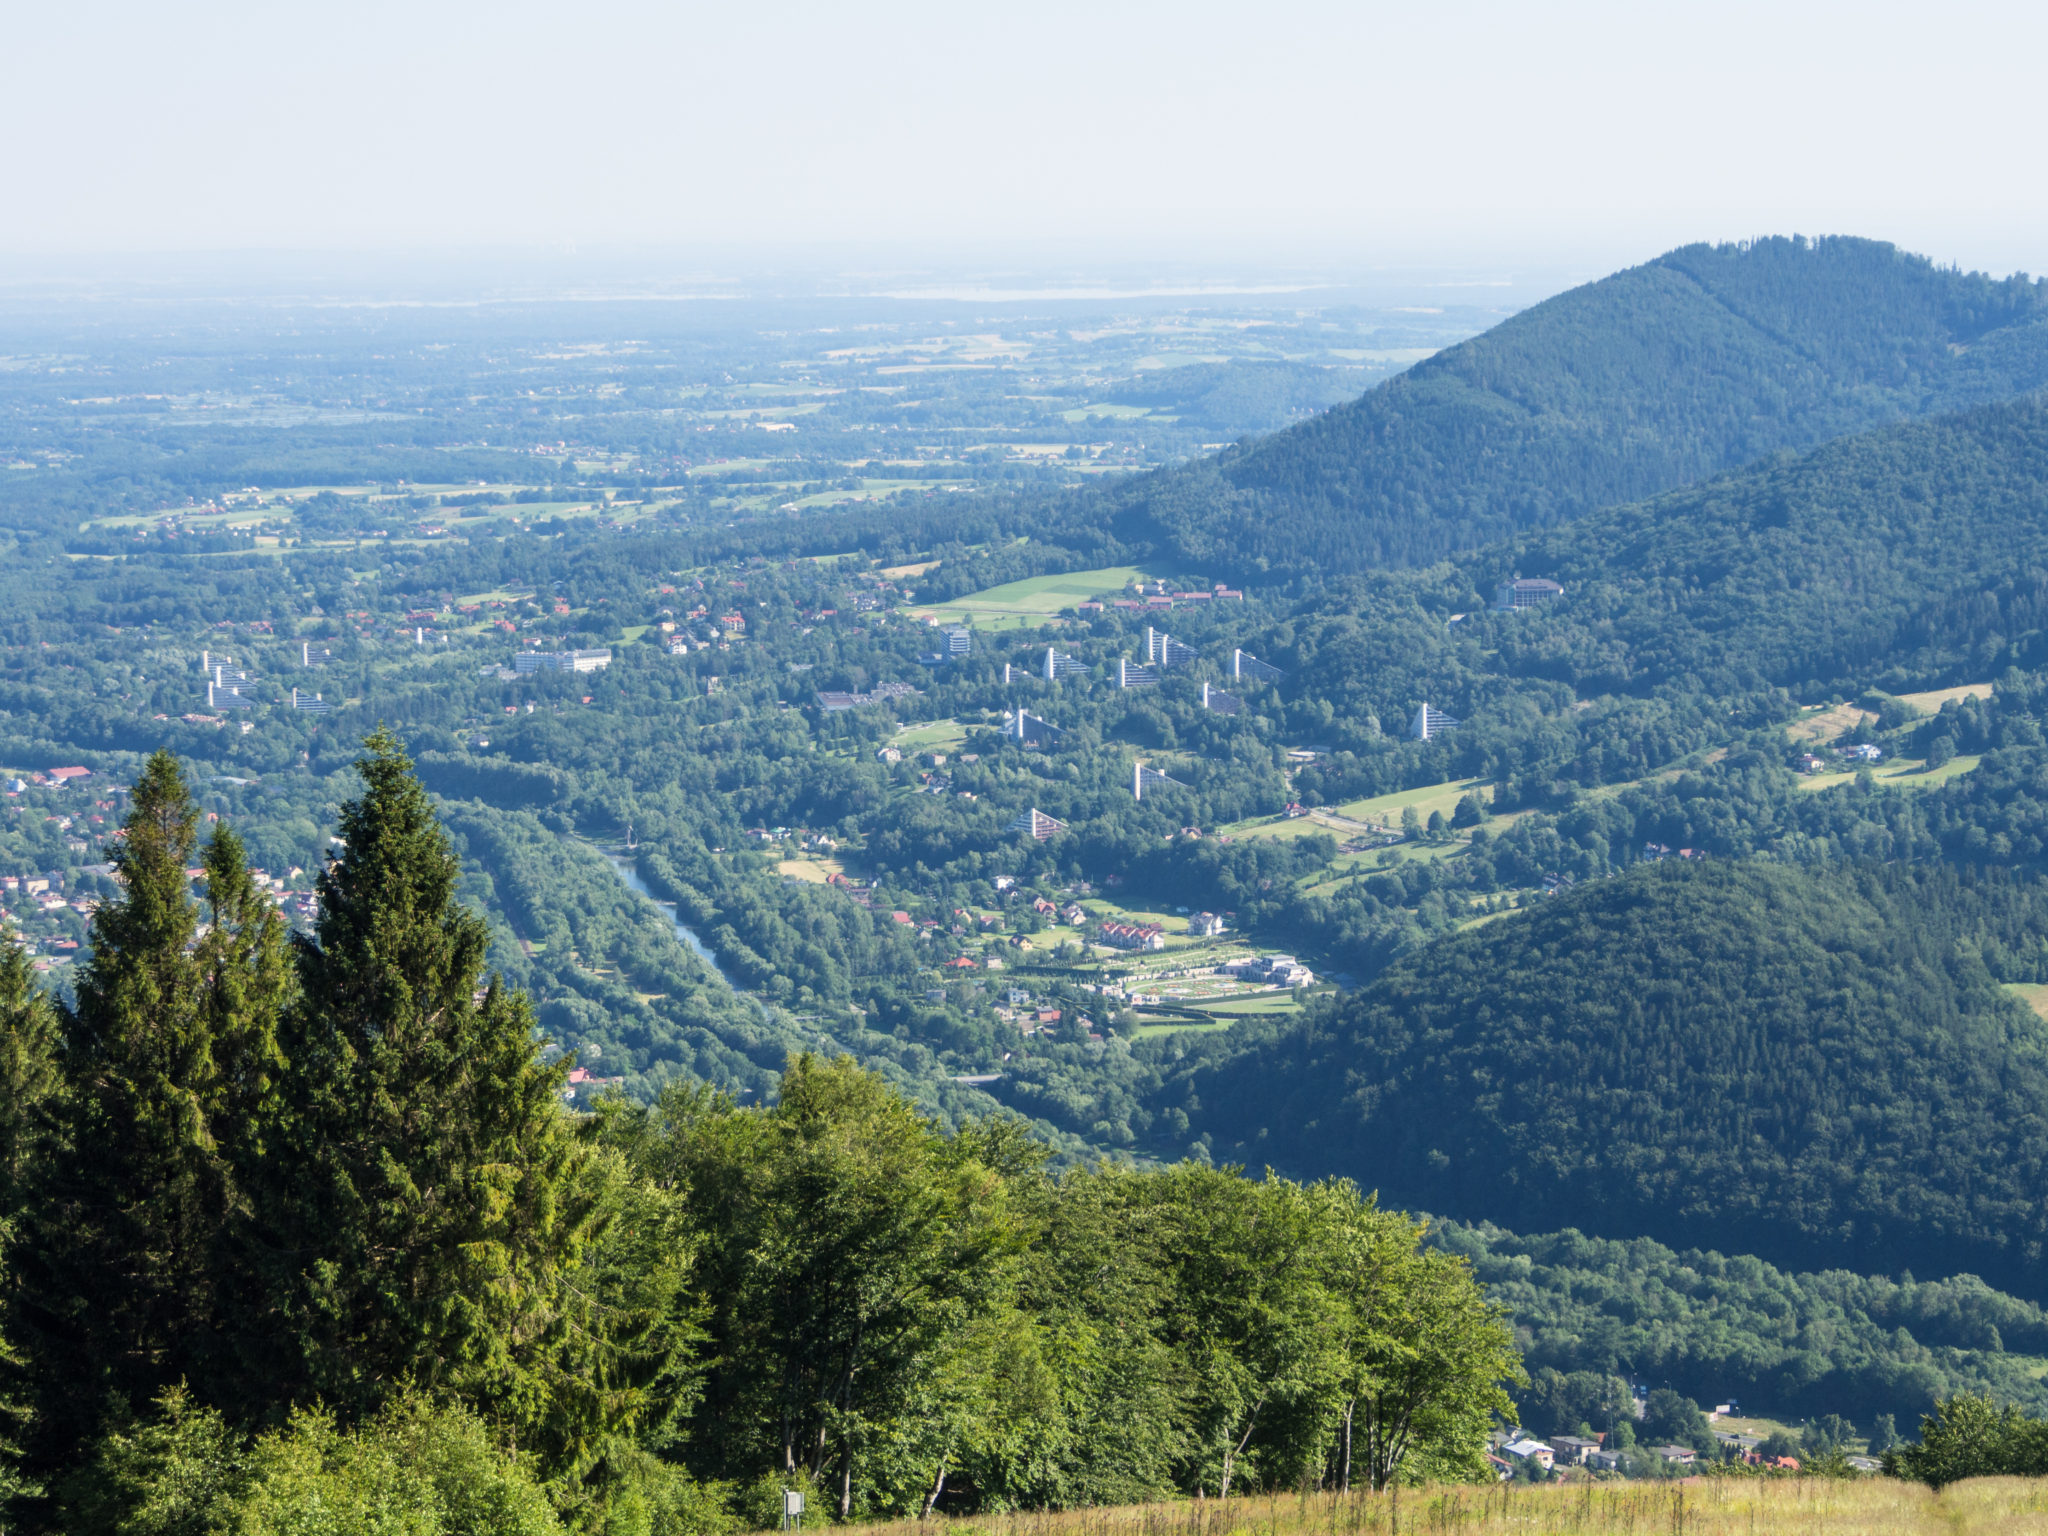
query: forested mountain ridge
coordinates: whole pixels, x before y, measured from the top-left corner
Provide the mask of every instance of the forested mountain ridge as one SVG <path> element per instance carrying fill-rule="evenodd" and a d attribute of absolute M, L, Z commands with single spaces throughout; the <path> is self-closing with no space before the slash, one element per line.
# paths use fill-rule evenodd
<path fill-rule="evenodd" d="M 1336 1011 L 1312 1016 L 1168 1087 L 1219 1158 L 1349 1175 L 1398 1203 L 1527 1228 L 1567 1224 L 1745 1251 L 1784 1265 L 1973 1273 L 2032 1297 L 2048 1284 L 2039 1190 L 2048 1171 L 2048 1052 L 2041 1022 L 1998 987 L 1967 937 L 1979 899 L 1949 871 L 1811 871 L 1759 864 L 1666 862 L 1637 869 L 1425 948 L 1395 964 Z"/>
<path fill-rule="evenodd" d="M 1650 500 L 1603 509 L 1567 525 L 1491 549 L 1464 567 L 1481 589 L 1510 570 L 1554 578 L 1567 586 L 1570 601 L 1541 623 L 1503 625 L 1498 653 L 1505 670 L 1569 682 L 1582 695 L 1638 691 L 1686 679 L 1719 695 L 1773 685 L 1803 697 L 1876 684 L 1901 691 L 1987 677 L 2010 665 L 2040 665 L 2048 602 L 2048 398 L 2036 396 L 1859 434 Z"/>
<path fill-rule="evenodd" d="M 2001 281 L 1942 268 L 1879 241 L 1835 237 L 1689 246 L 1553 298 L 1431 358 L 1346 406 L 1199 463 L 1153 474 L 1108 492 L 1122 537 L 1159 542 L 1179 558 L 1254 570 L 1344 570 L 1417 563 L 1699 481 L 1785 448 L 1797 450 L 1893 421 L 2008 398 L 2048 383 L 2048 293 L 2023 275 Z"/>

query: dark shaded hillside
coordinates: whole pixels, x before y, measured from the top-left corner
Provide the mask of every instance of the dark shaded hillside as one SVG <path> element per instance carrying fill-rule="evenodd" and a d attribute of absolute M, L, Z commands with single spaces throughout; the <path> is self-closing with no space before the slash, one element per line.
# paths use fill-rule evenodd
<path fill-rule="evenodd" d="M 2048 289 L 2021 276 L 2004 281 L 1948 270 L 1879 242 L 1840 237 L 1687 247 L 1549 300 L 1321 417 L 1195 465 L 1146 477 L 1113 493 L 1126 537 L 1158 539 L 1184 559 L 1232 568 L 1353 570 L 1372 565 L 1413 564 L 1699 481 L 1783 448 L 1799 449 L 1904 418 L 1996 401 L 2048 384 Z"/>
<path fill-rule="evenodd" d="M 1430 947 L 1393 966 L 1341 1010 L 1282 1030 L 1168 1088 L 1220 1159 L 1353 1176 L 1394 1204 L 1530 1228 L 1567 1225 L 1750 1253 L 1784 1266 L 1968 1272 L 2038 1299 L 2048 1288 L 2042 1191 L 2048 1172 L 2048 1034 L 2035 1016 L 1999 989 L 1965 938 L 1974 898 L 1949 870 L 1819 873 L 1757 863 L 1651 864 Z"/>
<path fill-rule="evenodd" d="M 2048 400 L 2040 396 L 1866 433 L 1653 500 L 1605 510 L 1473 560 L 1468 575 L 1481 588 L 1512 569 L 1564 582 L 1569 599 L 1539 618 L 1518 617 L 1493 625 L 1505 670 L 1569 682 L 1581 694 L 1640 691 L 1686 679 L 1721 693 L 1774 684 L 1804 695 L 1874 684 L 1900 690 L 1992 676 L 2007 665 L 2038 666 L 2048 655 Z"/>

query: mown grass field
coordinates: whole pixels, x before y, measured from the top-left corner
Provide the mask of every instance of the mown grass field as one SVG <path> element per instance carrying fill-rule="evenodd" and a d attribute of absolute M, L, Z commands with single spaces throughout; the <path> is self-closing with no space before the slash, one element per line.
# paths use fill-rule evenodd
<path fill-rule="evenodd" d="M 901 726 L 889 744 L 907 754 L 920 752 L 949 751 L 965 743 L 968 728 L 956 720 L 946 719 L 937 721 Z"/>
<path fill-rule="evenodd" d="M 1667 1482 L 1618 1482 L 1407 1489 L 1381 1494 L 1251 1497 L 863 1526 L 869 1536 L 1360 1536 L 1364 1533 L 1510 1533 L 1521 1536 L 1840 1536 L 2048 1536 L 2048 1480 L 1993 1478 L 1969 1480 L 1937 1494 L 1923 1486 L 1880 1477 L 1848 1479 L 1730 1477 Z"/>
<path fill-rule="evenodd" d="M 1982 759 L 1975 755 L 1959 754 L 1939 769 L 1928 770 L 1924 762 L 1912 759 L 1898 758 L 1879 763 L 1872 768 L 1873 778 L 1883 786 L 1911 789 L 1937 788 L 1952 779 L 1977 767 Z M 1814 791 L 1836 787 L 1854 781 L 1854 771 L 1820 773 L 1800 778 L 1800 786 L 1803 790 Z"/>
<path fill-rule="evenodd" d="M 1989 698 L 1993 691 L 1993 684 L 1986 682 L 1944 689 L 1898 695 L 1901 701 L 1930 715 L 1938 713 L 1944 703 L 1969 697 Z"/>
<path fill-rule="evenodd" d="M 935 615 L 945 622 L 973 621 L 995 627 L 1020 626 L 1037 622 L 1079 602 L 1116 595 L 1130 583 L 1144 578 L 1145 573 L 1133 565 L 1034 577 L 1004 584 L 939 605 L 918 605 L 909 610 L 918 616 Z"/>

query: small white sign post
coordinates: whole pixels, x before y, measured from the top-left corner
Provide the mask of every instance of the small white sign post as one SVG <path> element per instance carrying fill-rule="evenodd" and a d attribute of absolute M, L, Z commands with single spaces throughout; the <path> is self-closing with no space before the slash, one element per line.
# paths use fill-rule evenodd
<path fill-rule="evenodd" d="M 801 1529 L 804 1510 L 804 1495 L 802 1491 L 785 1489 L 783 1493 L 782 1530 Z"/>

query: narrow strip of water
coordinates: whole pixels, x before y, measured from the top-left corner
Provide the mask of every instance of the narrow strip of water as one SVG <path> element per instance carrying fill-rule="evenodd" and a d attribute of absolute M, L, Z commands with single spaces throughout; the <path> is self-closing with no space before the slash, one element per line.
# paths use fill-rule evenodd
<path fill-rule="evenodd" d="M 606 852 L 605 858 L 623 883 L 630 889 L 650 901 L 665 913 L 682 943 L 711 969 L 727 987 L 737 992 L 742 990 L 719 965 L 716 951 L 705 944 L 694 930 L 680 920 L 675 903 L 655 897 L 650 888 L 638 873 L 631 859 Z"/>

